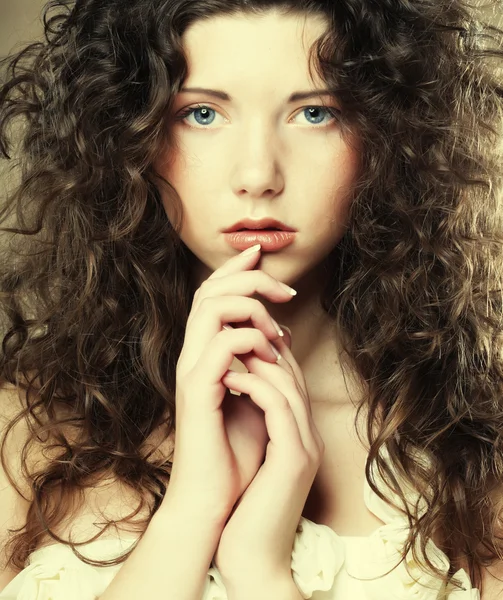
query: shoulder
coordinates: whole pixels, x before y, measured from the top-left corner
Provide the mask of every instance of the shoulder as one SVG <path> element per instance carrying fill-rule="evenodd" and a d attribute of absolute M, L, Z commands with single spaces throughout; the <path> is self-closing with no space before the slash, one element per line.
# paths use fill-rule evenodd
<path fill-rule="evenodd" d="M 6 552 L 6 544 L 9 538 L 9 530 L 21 527 L 25 524 L 30 502 L 28 493 L 29 487 L 24 479 L 17 459 L 29 433 L 26 423 L 21 422 L 14 426 L 6 440 L 4 455 L 6 465 L 20 492 L 12 484 L 2 464 L 0 463 L 0 519 L 1 525 L 0 530 L 0 590 L 4 588 L 15 576 L 19 572 L 7 566 L 8 558 Z M 18 414 L 22 407 L 17 388 L 9 384 L 1 384 L 0 389 L 0 441 L 3 441 L 8 426 Z"/>
<path fill-rule="evenodd" d="M 27 506 L 31 501 L 31 487 L 26 478 L 26 471 L 22 468 L 23 464 L 21 456 L 27 442 L 31 437 L 30 419 L 23 416 L 19 418 L 25 407 L 25 395 L 23 390 L 7 382 L 0 382 L 0 443 L 4 445 L 3 457 L 5 464 L 0 464 L 0 476 L 3 482 L 9 481 L 9 487 L 2 486 L 2 489 L 14 488 L 8 477 L 4 467 L 8 469 L 9 474 L 14 480 L 19 491 L 17 495 L 25 500 Z M 34 440 L 23 457 L 29 472 L 35 467 L 43 467 L 43 462 L 49 462 L 49 458 L 43 451 L 43 447 L 39 440 Z"/>
<path fill-rule="evenodd" d="M 2 383 L 0 385 L 0 443 L 4 445 L 4 451 L 3 456 L 4 464 L 0 464 L 0 476 L 2 483 L 2 492 L 8 494 L 7 490 L 14 490 L 14 486 L 10 482 L 4 467 L 6 467 L 10 475 L 19 489 L 17 496 L 24 499 L 27 506 L 29 502 L 30 487 L 24 477 L 21 467 L 20 455 L 29 437 L 29 427 L 28 422 L 25 418 L 17 419 L 23 409 L 22 391 L 9 383 Z"/>
<path fill-rule="evenodd" d="M 9 563 L 8 543 L 13 534 L 9 530 L 23 529 L 27 522 L 28 512 L 32 502 L 32 493 L 29 478 L 30 474 L 37 471 L 42 471 L 50 464 L 52 453 L 48 451 L 48 444 L 37 441 L 29 446 L 29 451 L 22 455 L 28 441 L 32 436 L 29 419 L 24 418 L 16 420 L 24 407 L 24 391 L 9 383 L 0 383 L 0 442 L 4 444 L 3 456 L 4 462 L 0 466 L 0 591 L 21 571 Z M 97 524 L 105 512 L 108 518 L 121 518 L 130 513 L 135 505 L 133 501 L 119 485 L 104 479 L 82 492 L 83 501 L 52 530 L 66 540 L 71 535 L 74 541 L 85 541 L 103 529 Z M 37 549 L 43 546 L 53 544 L 54 540 L 47 534 L 38 537 Z"/>
<path fill-rule="evenodd" d="M 72 500 L 71 510 L 63 518 L 59 524 L 53 527 L 52 531 L 65 540 L 71 539 L 75 542 L 84 542 L 101 533 L 106 523 L 124 520 L 107 529 L 99 539 L 138 536 L 145 530 L 154 504 L 139 493 L 110 476 L 97 474 L 91 485 L 81 487 Z M 25 526 L 32 497 L 30 483 L 27 479 L 21 461 L 21 452 L 32 435 L 29 421 L 23 418 L 12 427 L 5 444 L 4 457 L 10 474 L 21 493 L 15 489 L 0 463 L 0 515 L 9 515 L 5 520 L 0 517 L 3 526 L 0 533 L 0 569 L 5 568 L 7 557 L 5 551 L 5 545 L 8 539 L 8 530 Z M 6 430 L 24 407 L 24 392 L 10 383 L 0 383 L 0 443 L 5 436 Z M 61 448 L 46 442 L 36 442 L 31 445 L 25 458 L 28 472 L 42 471 L 48 467 Z M 148 446 L 152 451 L 152 459 L 169 456 L 174 448 L 174 434 L 166 438 L 161 431 L 152 434 L 148 441 Z M 44 533 L 38 540 L 37 548 L 54 543 L 54 538 Z M 72 430 L 59 431 L 72 443 L 76 432 Z M 6 585 L 7 581 L 0 579 L 0 589 Z M 44 416 L 38 415 L 43 422 Z"/>

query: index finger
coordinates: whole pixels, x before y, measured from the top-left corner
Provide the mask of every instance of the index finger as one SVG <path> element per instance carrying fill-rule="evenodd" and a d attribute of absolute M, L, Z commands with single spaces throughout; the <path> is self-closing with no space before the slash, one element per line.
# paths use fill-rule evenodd
<path fill-rule="evenodd" d="M 214 279 L 241 271 L 246 270 L 252 270 L 256 264 L 261 255 L 261 244 L 256 244 L 254 245 L 226 261 L 223 265 L 214 271 L 207 279 Z"/>

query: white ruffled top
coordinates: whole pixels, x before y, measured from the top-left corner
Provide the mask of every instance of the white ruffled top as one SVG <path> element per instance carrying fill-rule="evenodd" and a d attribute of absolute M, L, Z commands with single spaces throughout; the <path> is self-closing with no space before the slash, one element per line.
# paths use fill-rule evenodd
<path fill-rule="evenodd" d="M 303 598 L 315 600 L 480 600 L 479 591 L 472 586 L 466 571 L 461 569 L 453 576 L 464 585 L 462 590 L 450 583 L 444 584 L 437 578 L 427 574 L 416 564 L 410 550 L 405 561 L 400 562 L 401 552 L 408 533 L 408 523 L 405 515 L 380 499 L 365 480 L 364 489 L 364 501 L 369 510 L 384 523 L 368 537 L 339 536 L 328 526 L 317 524 L 301 516 L 293 547 L 291 566 L 293 578 Z M 68 546 L 55 544 L 35 550 L 28 558 L 25 567 L 0 594 L 0 600 L 96 600 L 106 589 L 123 564 L 107 567 L 93 567 L 79 560 Z M 95 560 L 109 560 L 127 551 L 138 538 L 118 538 L 99 540 L 77 547 L 82 555 Z M 218 570 L 212 563 L 208 572 L 204 591 L 201 600 L 227 600 L 227 594 Z M 431 560 L 445 574 L 449 568 L 449 558 L 429 539 L 426 549 Z M 395 499 L 374 470 L 374 481 L 387 498 Z M 414 502 L 414 495 L 411 491 L 407 499 Z"/>

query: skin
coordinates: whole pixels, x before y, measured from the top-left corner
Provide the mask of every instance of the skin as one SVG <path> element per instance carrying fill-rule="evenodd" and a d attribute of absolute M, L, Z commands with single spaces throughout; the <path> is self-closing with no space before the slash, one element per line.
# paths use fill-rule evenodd
<path fill-rule="evenodd" d="M 287 104 L 286 99 L 295 91 L 322 89 L 326 86 L 320 78 L 311 79 L 308 68 L 308 49 L 327 26 L 321 18 L 285 16 L 272 11 L 264 16 L 220 16 L 193 24 L 185 33 L 184 44 L 188 59 L 189 73 L 183 87 L 201 87 L 226 91 L 233 101 L 227 102 L 204 93 L 178 93 L 172 112 L 174 117 L 187 107 L 203 104 L 212 110 L 208 114 L 200 111 L 172 124 L 176 147 L 160 157 L 155 169 L 176 188 L 182 203 L 185 217 L 180 236 L 196 258 L 194 276 L 197 287 L 216 269 L 238 252 L 226 243 L 221 231 L 242 218 L 273 217 L 298 230 L 295 242 L 279 252 L 264 253 L 257 267 L 295 288 L 299 294 L 289 303 L 274 304 L 258 296 L 274 319 L 292 330 L 292 350 L 312 390 L 313 402 L 347 403 L 347 390 L 340 388 L 339 376 L 335 392 L 333 378 L 326 382 L 332 393 L 327 397 L 324 374 L 339 364 L 337 345 L 331 324 L 317 304 L 323 277 L 321 263 L 342 238 L 347 222 L 349 191 L 358 169 L 358 151 L 342 138 L 337 122 L 322 105 L 338 108 L 336 100 L 326 95 Z M 164 194 L 163 201 L 168 217 L 172 216 L 171 203 Z M 319 112 L 310 117 L 310 106 L 320 106 Z"/>
<path fill-rule="evenodd" d="M 337 108 L 337 99 L 322 94 L 290 104 L 286 101 L 293 92 L 325 89 L 324 82 L 308 66 L 309 48 L 327 26 L 322 18 L 307 16 L 286 16 L 273 11 L 261 16 L 226 15 L 194 23 L 186 32 L 183 40 L 188 62 L 188 75 L 183 86 L 225 91 L 233 99 L 229 102 L 204 93 L 180 92 L 171 111 L 174 143 L 158 161 L 155 169 L 172 184 L 179 196 L 185 213 L 180 237 L 196 258 L 193 276 L 197 287 L 215 270 L 238 252 L 227 244 L 221 231 L 243 218 L 273 217 L 298 230 L 294 244 L 278 252 L 263 254 L 256 267 L 298 290 L 298 295 L 287 303 L 272 303 L 256 295 L 276 321 L 292 329 L 292 352 L 305 376 L 315 424 L 326 445 L 325 455 L 303 515 L 332 527 L 343 535 L 366 535 L 381 524 L 363 505 L 362 492 L 367 451 L 359 441 L 354 428 L 355 404 L 361 396 L 361 386 L 342 374 L 336 333 L 318 303 L 323 277 L 323 261 L 340 241 L 348 224 L 349 195 L 359 167 L 357 144 L 344 140 L 337 122 L 323 106 Z M 181 121 L 174 118 L 187 108 L 200 104 L 212 110 L 195 112 Z M 174 216 L 170 199 L 161 192 L 168 219 Z M 231 368 L 247 371 L 236 359 Z M 315 105 L 321 108 L 311 116 L 309 109 Z"/>

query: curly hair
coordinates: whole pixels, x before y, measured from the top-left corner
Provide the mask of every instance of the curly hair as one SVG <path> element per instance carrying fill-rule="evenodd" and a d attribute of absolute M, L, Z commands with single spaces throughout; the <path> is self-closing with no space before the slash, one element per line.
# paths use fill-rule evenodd
<path fill-rule="evenodd" d="M 26 526 L 11 531 L 10 562 L 19 569 L 43 532 L 68 545 L 88 564 L 116 564 L 130 555 L 105 563 L 84 558 L 73 543 L 58 536 L 53 528 L 71 513 L 82 490 L 108 474 L 138 493 L 139 508 L 148 505 L 146 525 L 161 503 L 169 481 L 173 456 L 157 458 L 145 442 L 160 427 L 168 438 L 175 430 L 175 373 L 194 291 L 191 281 L 192 255 L 179 236 L 183 213 L 177 191 L 154 171 L 154 160 L 170 143 L 170 108 L 188 72 L 181 36 L 193 22 L 221 14 L 262 14 L 273 9 L 286 14 L 325 15 L 328 29 L 311 49 L 315 67 L 341 104 L 341 131 L 358 135 L 361 165 L 354 188 L 347 232 L 326 260 L 327 283 L 319 301 L 343 335 L 348 364 L 368 386 L 368 396 L 359 408 L 368 411 L 367 435 L 371 445 L 365 473 L 375 492 L 383 497 L 373 480 L 374 465 L 398 498 L 397 506 L 407 514 L 411 529 L 403 555 L 411 548 L 426 567 L 443 576 L 426 556 L 425 543 L 435 532 L 452 563 L 466 559 L 473 582 L 481 582 L 481 568 L 502 557 L 500 503 L 495 495 L 503 485 L 503 373 L 500 329 L 503 321 L 502 146 L 503 100 L 503 30 L 478 18 L 472 6 L 462 0 L 137 0 L 125 3 L 118 0 L 52 0 L 44 9 L 44 41 L 29 44 L 3 61 L 6 75 L 0 89 L 0 154 L 18 167 L 21 178 L 0 209 L 1 232 L 11 235 L 0 260 L 0 308 L 5 327 L 0 358 L 0 379 L 24 391 L 22 411 L 11 421 L 2 444 L 2 463 L 6 471 L 5 440 L 16 423 L 27 420 L 31 432 L 21 455 L 24 473 L 31 489 Z M 28 468 L 28 451 L 42 440 L 50 440 L 51 460 L 42 468 Z M 419 491 L 428 508 L 424 514 L 407 503 L 403 481 Z M 167 189 L 177 216 L 170 223 L 161 202 L 160 187 Z M 15 163 L 10 153 L 15 141 L 19 140 Z"/>

